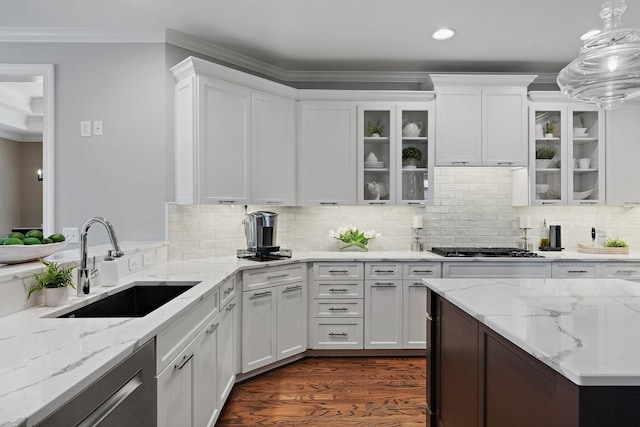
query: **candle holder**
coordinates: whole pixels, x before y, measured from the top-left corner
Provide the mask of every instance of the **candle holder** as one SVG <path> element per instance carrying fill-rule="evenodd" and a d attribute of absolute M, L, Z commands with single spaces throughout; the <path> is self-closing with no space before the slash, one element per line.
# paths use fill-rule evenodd
<path fill-rule="evenodd" d="M 532 251 L 533 249 L 533 244 L 529 243 L 528 244 L 528 240 L 527 231 L 531 229 L 530 227 L 519 227 L 524 231 L 524 235 L 525 236 L 521 237 L 522 242 L 520 248 L 528 251 Z"/>
<path fill-rule="evenodd" d="M 421 235 L 422 228 L 412 227 L 413 233 L 413 238 L 414 240 L 411 245 L 411 251 L 418 252 L 423 251 L 423 243 L 421 240 Z"/>

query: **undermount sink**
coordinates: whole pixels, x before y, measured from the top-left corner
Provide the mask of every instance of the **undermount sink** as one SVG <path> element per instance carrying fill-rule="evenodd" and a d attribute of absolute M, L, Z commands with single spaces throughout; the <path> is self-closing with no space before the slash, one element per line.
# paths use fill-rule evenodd
<path fill-rule="evenodd" d="M 66 313 L 57 315 L 58 318 L 96 318 L 119 317 L 143 317 L 201 282 L 193 281 L 137 281 L 130 283 L 126 289 Z"/>

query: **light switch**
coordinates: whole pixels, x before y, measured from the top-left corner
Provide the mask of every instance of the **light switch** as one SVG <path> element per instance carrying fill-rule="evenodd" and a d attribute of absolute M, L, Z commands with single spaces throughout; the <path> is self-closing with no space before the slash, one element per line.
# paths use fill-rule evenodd
<path fill-rule="evenodd" d="M 91 121 L 81 121 L 80 125 L 81 129 L 81 137 L 88 137 L 92 136 L 91 125 Z"/>
<path fill-rule="evenodd" d="M 101 121 L 93 121 L 93 134 L 96 136 L 102 136 L 103 134 L 103 122 Z"/>

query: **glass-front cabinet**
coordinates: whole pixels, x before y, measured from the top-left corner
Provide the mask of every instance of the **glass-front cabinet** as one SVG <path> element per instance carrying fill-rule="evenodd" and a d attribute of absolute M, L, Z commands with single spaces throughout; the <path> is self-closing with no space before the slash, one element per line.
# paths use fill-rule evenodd
<path fill-rule="evenodd" d="M 358 136 L 358 203 L 364 205 L 425 205 L 433 202 L 433 188 L 432 184 L 434 159 L 433 134 L 434 130 L 432 101 L 422 103 L 390 104 L 361 104 L 358 108 L 359 119 Z"/>
<path fill-rule="evenodd" d="M 597 107 L 586 104 L 553 103 L 549 104 L 534 104 L 530 108 L 530 192 L 531 196 L 530 203 L 536 205 L 566 204 L 583 205 L 604 204 L 604 192 L 604 115 Z"/>

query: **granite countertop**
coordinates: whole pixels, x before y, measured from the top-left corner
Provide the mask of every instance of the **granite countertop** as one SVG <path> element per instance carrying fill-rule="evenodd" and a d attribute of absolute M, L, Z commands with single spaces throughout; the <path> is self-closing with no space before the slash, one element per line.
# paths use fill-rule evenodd
<path fill-rule="evenodd" d="M 346 252 L 331 251 L 317 252 L 295 252 L 292 259 L 260 263 L 238 259 L 232 256 L 162 263 L 121 277 L 117 286 L 109 288 L 93 287 L 89 297 L 70 297 L 69 306 L 85 305 L 136 280 L 195 280 L 203 282 L 143 318 L 125 318 L 75 319 L 47 317 L 65 307 L 34 307 L 0 318 L 0 401 L 0 426 L 32 425 L 42 419 L 79 391 L 90 384 L 133 352 L 216 287 L 223 280 L 241 270 L 259 268 L 296 262 L 325 261 L 389 261 L 529 261 L 536 262 L 554 260 L 640 261 L 640 253 L 605 257 L 567 252 L 558 254 L 553 258 L 446 258 L 427 252 L 396 251 Z M 581 381 L 597 383 L 598 369 L 592 375 L 591 354 L 602 340 L 594 337 L 595 343 L 576 332 L 584 347 L 573 348 L 577 345 L 569 333 L 558 333 L 558 322 L 564 321 L 575 305 L 589 313 L 594 309 L 590 306 L 582 307 L 580 297 L 559 295 L 558 305 L 559 316 L 550 316 L 549 311 L 542 308 L 530 308 L 537 313 L 532 319 L 523 314 L 516 324 L 532 322 L 539 316 L 544 328 L 559 335 L 561 344 L 542 342 L 526 348 L 527 339 L 522 339 L 524 348 L 547 359 L 549 363 Z M 612 363 L 620 371 L 602 376 L 602 381 L 640 384 L 640 367 L 620 356 L 633 347 L 633 332 L 638 329 L 621 313 L 621 330 L 620 346 L 606 347 L 611 357 L 602 363 Z M 0 288 L 5 281 L 29 277 L 43 266 L 35 262 L 0 268 Z M 633 312 L 640 320 L 640 303 L 635 313 L 630 307 L 637 307 L 630 302 L 623 303 L 617 300 L 611 301 L 596 318 L 610 325 L 611 312 Z M 441 280 L 430 285 L 467 287 L 476 282 L 479 288 L 468 292 L 479 292 L 492 281 Z M 78 250 L 66 250 L 51 257 L 59 262 L 78 261 Z M 496 283 L 501 291 L 519 289 L 525 282 L 501 280 Z M 635 285 L 626 282 L 600 279 L 599 284 L 614 283 L 616 289 L 633 289 Z M 135 253 L 135 243 L 124 242 L 125 252 Z M 503 307 L 499 304 L 488 308 L 490 314 Z M 145 242 L 147 248 L 167 244 Z M 569 281 L 548 281 L 549 287 Z M 106 247 L 91 248 L 101 255 Z M 497 325 L 507 320 L 497 316 Z M 452 297 L 464 292 L 454 290 Z M 602 307 L 603 300 L 594 307 Z"/>
<path fill-rule="evenodd" d="M 640 386 L 640 289 L 640 284 L 619 279 L 423 279 L 428 287 L 481 322 L 578 385 L 589 386 Z"/>

